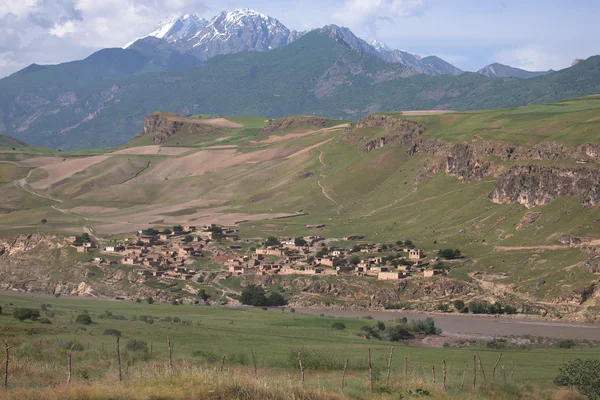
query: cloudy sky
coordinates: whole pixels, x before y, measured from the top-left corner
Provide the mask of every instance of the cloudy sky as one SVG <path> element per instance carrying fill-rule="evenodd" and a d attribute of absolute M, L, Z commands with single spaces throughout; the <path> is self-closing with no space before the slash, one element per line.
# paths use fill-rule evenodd
<path fill-rule="evenodd" d="M 0 0 L 0 78 L 33 63 L 44 64 L 63 62 L 83 58 L 100 48 L 119 47 L 133 39 L 150 32 L 163 20 L 174 14 L 193 13 L 209 18 L 223 10 L 229 10 L 239 7 L 249 7 L 278 19 L 291 29 L 305 30 L 333 23 L 350 27 L 357 35 L 365 39 L 378 39 L 392 47 L 423 55 L 437 55 L 464 70 L 476 70 L 492 62 L 499 62 L 530 70 L 560 69 L 569 66 L 574 58 L 586 58 L 600 53 L 600 1 L 594 0 L 220 0 Z"/>

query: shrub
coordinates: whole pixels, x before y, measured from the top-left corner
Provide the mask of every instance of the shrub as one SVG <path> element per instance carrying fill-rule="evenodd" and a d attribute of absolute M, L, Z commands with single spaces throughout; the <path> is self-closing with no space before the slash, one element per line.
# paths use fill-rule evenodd
<path fill-rule="evenodd" d="M 463 300 L 455 300 L 453 303 L 454 308 L 458 311 L 461 312 L 464 310 L 465 306 L 465 304 Z"/>
<path fill-rule="evenodd" d="M 29 308 L 16 308 L 13 312 L 13 316 L 14 318 L 19 320 L 20 321 L 28 320 L 36 321 L 40 316 L 40 312 L 37 310 Z"/>
<path fill-rule="evenodd" d="M 65 350 L 69 350 L 72 348 L 73 351 L 83 351 L 85 346 L 81 343 L 77 341 L 71 340 L 73 341 L 63 342 L 59 342 L 59 348 Z"/>
<path fill-rule="evenodd" d="M 110 335 L 114 336 L 119 337 L 121 336 L 121 332 L 119 330 L 110 328 L 112 329 L 107 329 L 102 333 L 105 335 Z"/>
<path fill-rule="evenodd" d="M 559 367 L 559 374 L 555 379 L 556 384 L 564 386 L 574 386 L 583 395 L 592 400 L 597 400 L 600 396 L 600 360 L 596 359 L 573 359 Z"/>
<path fill-rule="evenodd" d="M 205 289 L 201 288 L 203 289 L 200 289 L 197 295 L 204 301 L 208 300 L 211 296 L 207 294 Z"/>
<path fill-rule="evenodd" d="M 173 319 L 173 323 L 180 323 L 181 321 L 182 320 L 178 317 L 174 317 Z"/>
<path fill-rule="evenodd" d="M 84 325 L 89 325 L 93 322 L 91 318 L 88 313 L 84 313 L 79 315 L 78 315 L 75 320 L 76 323 Z"/>
<path fill-rule="evenodd" d="M 148 324 L 153 324 L 154 322 L 154 318 L 150 315 L 140 315 L 138 319 L 143 322 L 144 322 Z"/>
<path fill-rule="evenodd" d="M 379 331 L 384 331 L 386 328 L 386 326 L 384 322 L 380 321 L 379 320 L 376 324 L 377 329 L 381 330 Z"/>
<path fill-rule="evenodd" d="M 148 352 L 148 349 L 147 342 L 143 340 L 142 340 L 133 339 L 129 340 L 125 348 L 129 351 L 135 351 Z"/>
<path fill-rule="evenodd" d="M 149 304 L 153 304 L 154 302 L 154 301 L 153 297 L 148 297 L 146 300 L 147 303 Z"/>
<path fill-rule="evenodd" d="M 566 339 L 560 339 L 556 344 L 557 347 L 563 349 L 570 349 L 576 346 L 577 344 L 574 340 Z"/>
<path fill-rule="evenodd" d="M 2 315 L 2 310 L 3 310 L 1 305 L 0 308 L 0 315 Z"/>
<path fill-rule="evenodd" d="M 339 322 L 334 322 L 331 327 L 334 329 L 338 330 L 342 330 L 346 329 L 345 323 L 337 321 Z"/>
<path fill-rule="evenodd" d="M 271 236 L 269 237 L 268 237 L 266 242 L 266 246 L 276 246 L 280 244 L 280 242 L 276 237 L 272 236 Z"/>
<path fill-rule="evenodd" d="M 411 321 L 410 330 L 415 333 L 427 335 L 437 335 L 441 334 L 441 329 L 435 327 L 434 318 L 428 317 L 423 320 L 419 319 Z"/>
<path fill-rule="evenodd" d="M 52 324 L 51 320 L 49 318 L 43 317 L 38 320 L 39 323 L 44 324 Z"/>
<path fill-rule="evenodd" d="M 448 312 L 450 310 L 450 306 L 449 305 L 445 303 L 442 303 L 437 306 L 437 309 L 442 312 Z"/>
<path fill-rule="evenodd" d="M 471 313 L 476 314 L 484 314 L 488 313 L 488 308 L 489 304 L 487 302 L 481 301 L 473 301 L 471 302 L 470 302 L 468 307 Z"/>
<path fill-rule="evenodd" d="M 446 259 L 456 259 L 461 257 L 461 251 L 458 249 L 444 249 L 439 251 L 440 258 L 441 257 L 442 257 Z"/>
<path fill-rule="evenodd" d="M 360 263 L 360 258 L 358 256 L 354 256 L 352 257 L 351 257 L 349 261 L 351 264 L 356 266 L 357 265 Z"/>
<path fill-rule="evenodd" d="M 269 305 L 269 302 L 265 294 L 265 290 L 261 287 L 253 285 L 249 285 L 247 288 L 243 289 L 240 300 L 242 304 L 256 306 L 260 307 Z"/>

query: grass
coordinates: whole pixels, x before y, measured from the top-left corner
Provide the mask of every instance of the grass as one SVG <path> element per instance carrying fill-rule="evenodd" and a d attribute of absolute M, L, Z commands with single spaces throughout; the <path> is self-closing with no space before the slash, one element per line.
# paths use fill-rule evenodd
<path fill-rule="evenodd" d="M 569 350 L 551 348 L 523 350 L 464 349 L 413 347 L 397 342 L 393 360 L 391 387 L 385 385 L 385 371 L 391 343 L 362 339 L 356 333 L 362 325 L 374 325 L 375 321 L 311 316 L 288 312 L 271 312 L 253 309 L 157 304 L 65 298 L 42 298 L 2 295 L 0 299 L 4 314 L 0 318 L 0 333 L 11 345 L 10 389 L 3 398 L 62 398 L 151 398 L 203 398 L 200 394 L 208 390 L 224 398 L 288 398 L 290 391 L 297 394 L 294 398 L 331 398 L 394 398 L 408 389 L 425 388 L 441 398 L 491 398 L 507 391 L 520 392 L 528 385 L 543 385 L 547 390 L 556 391 L 550 384 L 560 364 L 571 358 L 600 356 L 599 349 Z M 475 391 L 460 389 L 464 365 L 472 362 L 474 353 L 480 354 L 490 387 L 480 387 Z M 113 336 L 102 335 L 106 329 L 118 329 L 122 334 L 121 345 L 125 383 L 115 385 L 116 373 Z M 75 340 L 83 345 L 83 350 L 73 352 L 74 384 L 69 387 L 57 383 L 64 382 L 65 360 L 64 343 Z M 52 325 L 18 321 L 9 315 L 17 307 L 42 308 L 42 317 L 50 317 Z M 515 384 L 503 385 L 500 379 L 492 380 L 491 369 L 501 351 L 503 356 L 501 365 L 508 366 L 515 362 Z M 372 350 L 376 392 L 372 395 L 368 389 L 367 349 Z M 175 377 L 168 376 L 166 336 L 174 343 Z M 297 383 L 297 351 L 301 351 L 307 380 L 303 389 Z M 133 339 L 146 341 L 150 354 L 127 351 L 127 343 Z M 339 392 L 339 377 L 346 358 L 349 362 L 346 391 Z M 448 392 L 444 394 L 440 388 L 442 359 L 448 366 Z M 85 326 L 74 323 L 75 316 L 87 312 L 95 323 Z M 253 379 L 251 349 L 256 357 L 260 378 Z M 408 361 L 409 382 L 405 386 L 402 376 L 405 355 Z M 343 322 L 347 328 L 341 331 L 330 328 L 334 321 Z M 435 385 L 431 382 L 431 366 L 437 367 L 438 379 Z M 223 356 L 225 359 L 225 373 L 217 373 Z M 140 320 L 140 316 L 151 316 L 154 322 L 150 324 Z M 228 392 L 233 387 L 244 391 L 244 395 Z M 113 318 L 101 317 L 109 311 Z M 152 382 L 149 386 L 141 387 L 142 382 Z M 257 387 L 267 391 L 254 393 Z"/>

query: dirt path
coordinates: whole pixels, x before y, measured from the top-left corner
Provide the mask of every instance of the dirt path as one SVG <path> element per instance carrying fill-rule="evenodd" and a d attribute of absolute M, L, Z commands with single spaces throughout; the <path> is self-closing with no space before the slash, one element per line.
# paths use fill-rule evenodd
<path fill-rule="evenodd" d="M 35 169 L 35 168 L 29 171 L 25 178 L 19 179 L 20 180 L 15 180 L 13 183 L 15 187 L 20 188 L 33 195 L 42 198 L 60 203 L 62 203 L 62 200 L 53 198 L 49 196 L 42 194 L 36 192 L 28 188 L 27 185 L 28 185 L 27 180 Z"/>
<path fill-rule="evenodd" d="M 508 251 L 531 250 L 558 250 L 569 249 L 570 247 L 566 245 L 540 245 L 538 246 L 494 246 L 495 250 Z"/>
<path fill-rule="evenodd" d="M 325 178 L 325 174 L 323 172 L 324 167 L 325 169 L 325 164 L 323 160 L 323 151 L 319 149 L 318 149 L 320 153 L 319 156 L 319 162 L 321 163 L 321 167 L 320 172 L 321 180 L 318 181 L 318 185 L 321 189 L 323 195 L 329 200 L 333 203 L 338 206 L 337 214 L 339 215 L 343 206 L 336 201 L 329 193 L 329 191 L 325 188 L 321 182 L 322 178 L 323 180 Z"/>

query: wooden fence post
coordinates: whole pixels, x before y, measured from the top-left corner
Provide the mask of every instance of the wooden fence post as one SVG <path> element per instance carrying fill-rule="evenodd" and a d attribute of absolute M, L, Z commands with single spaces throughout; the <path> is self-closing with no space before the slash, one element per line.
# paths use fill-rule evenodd
<path fill-rule="evenodd" d="M 6 357 L 5 364 L 4 384 L 4 388 L 8 388 L 8 379 L 9 359 L 9 352 L 10 348 L 11 348 L 6 340 L 4 340 Z"/>
<path fill-rule="evenodd" d="M 436 366 L 432 366 L 432 374 L 433 384 L 437 383 L 436 382 L 435 367 Z"/>
<path fill-rule="evenodd" d="M 444 360 L 442 361 L 443 369 L 443 389 L 446 390 L 446 380 L 447 370 L 446 361 Z"/>
<path fill-rule="evenodd" d="M 477 365 L 476 356 L 473 356 L 473 387 L 475 390 L 476 385 Z"/>
<path fill-rule="evenodd" d="M 120 338 L 121 337 L 117 336 L 116 341 L 116 349 L 118 365 L 118 376 L 120 383 L 122 380 L 122 369 L 121 365 L 120 348 Z"/>
<path fill-rule="evenodd" d="M 389 382 L 390 378 L 392 361 L 393 356 L 394 346 L 392 346 L 390 352 L 389 358 L 388 361 L 388 365 L 386 381 L 386 386 L 389 386 Z"/>
<path fill-rule="evenodd" d="M 301 376 L 301 384 L 303 387 L 304 383 L 304 379 L 305 379 L 303 366 L 302 364 L 301 353 L 299 350 L 297 356 L 300 370 Z"/>
<path fill-rule="evenodd" d="M 407 381 L 408 363 L 408 358 L 406 354 L 404 357 L 404 380 L 405 386 L 407 385 Z"/>
<path fill-rule="evenodd" d="M 369 348 L 368 351 L 368 357 L 369 375 L 370 391 L 373 392 L 373 384 L 372 369 L 371 352 L 371 348 Z"/>
<path fill-rule="evenodd" d="M 168 349 L 169 367 L 170 375 L 172 376 L 174 373 L 174 371 L 172 359 L 172 346 L 171 341 L 169 335 L 167 338 Z"/>
<path fill-rule="evenodd" d="M 514 383 L 515 368 L 514 361 L 511 361 L 511 367 L 512 365 L 511 374 L 511 379 Z"/>
<path fill-rule="evenodd" d="M 500 361 L 501 361 L 502 355 L 502 353 L 500 353 L 499 357 L 493 368 L 493 379 L 497 378 L 496 377 L 496 371 Z"/>
<path fill-rule="evenodd" d="M 150 355 L 154 354 L 153 353 L 153 340 L 151 340 L 150 347 Z"/>
<path fill-rule="evenodd" d="M 461 389 L 465 388 L 464 387 L 466 376 L 467 371 L 468 367 L 468 363 L 466 363 L 465 366 L 463 373 L 462 381 L 461 385 Z"/>
<path fill-rule="evenodd" d="M 220 368 L 220 372 L 223 372 L 224 365 L 226 356 L 223 356 Z"/>
<path fill-rule="evenodd" d="M 343 392 L 345 385 L 345 376 L 349 361 L 347 358 L 344 365 L 344 370 L 343 370 L 341 386 Z"/>
<path fill-rule="evenodd" d="M 484 368 L 480 357 L 478 353 L 477 355 L 477 359 L 478 357 L 479 364 L 483 379 L 484 383 L 484 386 L 487 386 L 487 381 Z"/>
<path fill-rule="evenodd" d="M 69 350 L 67 354 L 68 360 L 68 373 L 67 384 L 70 384 L 72 377 L 72 352 L 74 345 L 74 343 Z"/>
<path fill-rule="evenodd" d="M 257 369 L 255 356 L 253 350 L 254 349 L 251 349 L 251 353 L 254 369 L 254 376 L 257 377 Z"/>

